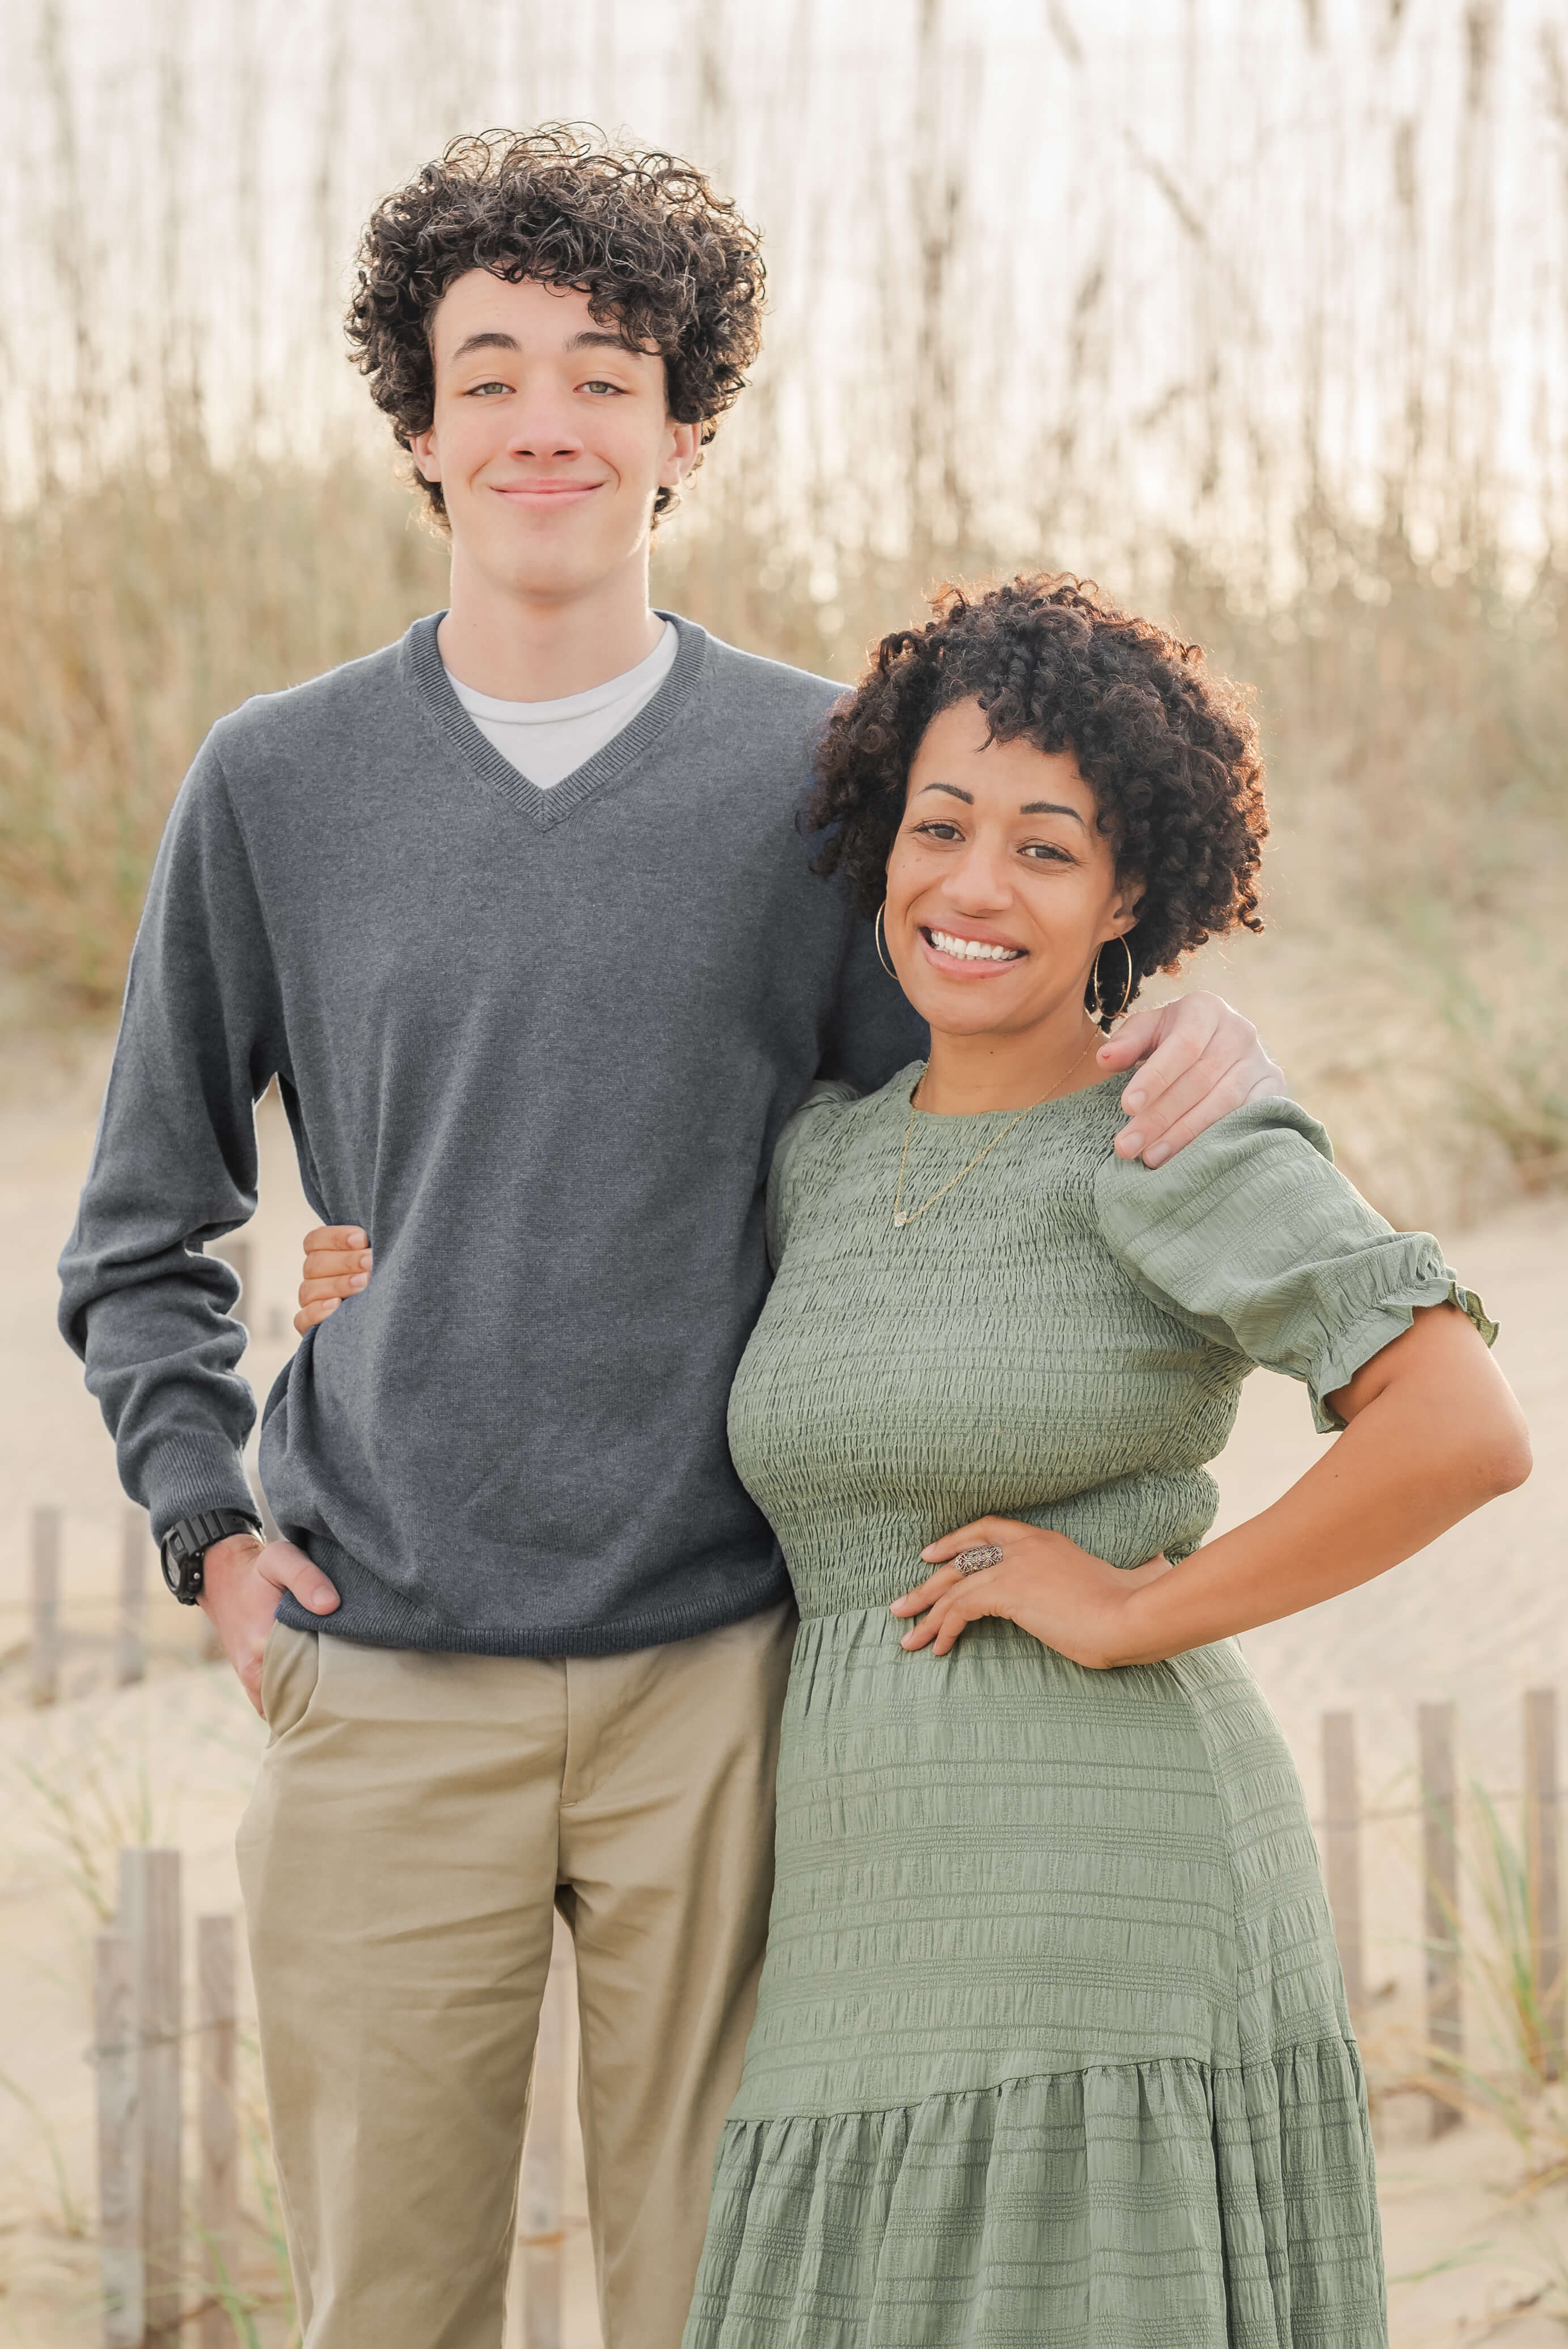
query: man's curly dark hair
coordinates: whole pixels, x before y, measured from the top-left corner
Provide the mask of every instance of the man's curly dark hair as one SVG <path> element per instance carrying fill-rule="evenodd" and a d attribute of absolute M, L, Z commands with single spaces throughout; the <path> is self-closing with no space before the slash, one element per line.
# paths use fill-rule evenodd
<path fill-rule="evenodd" d="M 1202 649 L 1103 602 L 1094 585 L 1068 575 L 1021 575 L 976 595 L 949 585 L 934 596 L 932 621 L 883 637 L 861 684 L 830 715 L 804 823 L 823 837 L 816 870 L 843 875 L 869 916 L 884 898 L 887 860 L 903 815 L 908 772 L 926 729 L 937 713 L 970 698 L 979 702 L 994 741 L 1026 740 L 1047 753 L 1070 750 L 1098 806 L 1099 828 L 1111 843 L 1119 874 L 1141 881 L 1137 923 L 1126 940 L 1133 960 L 1130 988 L 1119 941 L 1103 950 L 1102 999 L 1118 1017 L 1152 970 L 1173 970 L 1185 952 L 1238 926 L 1259 930 L 1257 874 L 1267 825 L 1259 733 L 1243 688 L 1207 669 Z M 1095 1009 L 1093 973 L 1085 1007 Z"/>
<path fill-rule="evenodd" d="M 363 234 L 346 329 L 350 350 L 403 449 L 432 422 L 435 385 L 430 334 L 434 311 L 455 279 L 474 269 L 584 292 L 595 322 L 614 326 L 631 348 L 655 347 L 665 359 L 668 411 L 676 421 L 700 424 L 702 448 L 741 390 L 758 347 L 766 278 L 757 233 L 692 164 L 663 152 L 638 152 L 609 142 L 590 127 L 551 123 L 523 135 L 496 130 L 459 139 L 376 208 Z M 446 516 L 440 484 L 418 478 L 435 514 Z M 659 489 L 655 520 L 676 502 L 676 492 Z"/>

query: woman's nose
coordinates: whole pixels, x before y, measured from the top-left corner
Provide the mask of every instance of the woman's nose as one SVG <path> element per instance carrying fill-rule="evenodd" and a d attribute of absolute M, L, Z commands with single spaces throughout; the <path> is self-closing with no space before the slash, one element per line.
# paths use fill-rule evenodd
<path fill-rule="evenodd" d="M 1011 893 L 1005 857 L 975 843 L 960 860 L 950 865 L 944 877 L 944 889 L 955 906 L 976 913 L 983 905 L 988 908 L 1010 902 Z"/>

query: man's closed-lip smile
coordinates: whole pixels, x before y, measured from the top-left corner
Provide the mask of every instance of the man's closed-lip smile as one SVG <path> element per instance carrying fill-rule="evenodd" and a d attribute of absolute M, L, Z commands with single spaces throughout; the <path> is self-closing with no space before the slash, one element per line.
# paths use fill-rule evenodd
<path fill-rule="evenodd" d="M 596 491 L 603 484 L 594 481 L 558 479 L 541 480 L 492 485 L 496 493 L 519 502 L 561 502 L 581 498 Z"/>

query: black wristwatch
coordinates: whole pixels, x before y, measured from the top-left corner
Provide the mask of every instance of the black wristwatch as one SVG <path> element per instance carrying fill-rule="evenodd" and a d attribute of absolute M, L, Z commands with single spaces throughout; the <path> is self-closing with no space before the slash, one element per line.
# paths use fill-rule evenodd
<path fill-rule="evenodd" d="M 204 1588 L 204 1560 L 207 1550 L 220 1541 L 246 1531 L 260 1536 L 263 1530 L 259 1518 L 234 1509 L 222 1508 L 202 1512 L 179 1521 L 165 1535 L 160 1548 L 162 1573 L 169 1589 L 182 1605 L 197 1604 Z"/>

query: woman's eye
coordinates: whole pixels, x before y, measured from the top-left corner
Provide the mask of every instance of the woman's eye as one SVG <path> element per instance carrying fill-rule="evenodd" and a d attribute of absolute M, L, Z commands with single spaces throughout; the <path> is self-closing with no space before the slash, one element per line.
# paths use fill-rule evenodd
<path fill-rule="evenodd" d="M 915 827 L 916 833 L 920 835 L 945 841 L 960 839 L 962 835 L 957 825 L 938 821 L 929 821 Z"/>
<path fill-rule="evenodd" d="M 1065 850 L 1052 843 L 1030 843 L 1026 845 L 1022 852 L 1025 855 L 1037 861 L 1055 861 L 1068 863 L 1073 861 Z"/>

